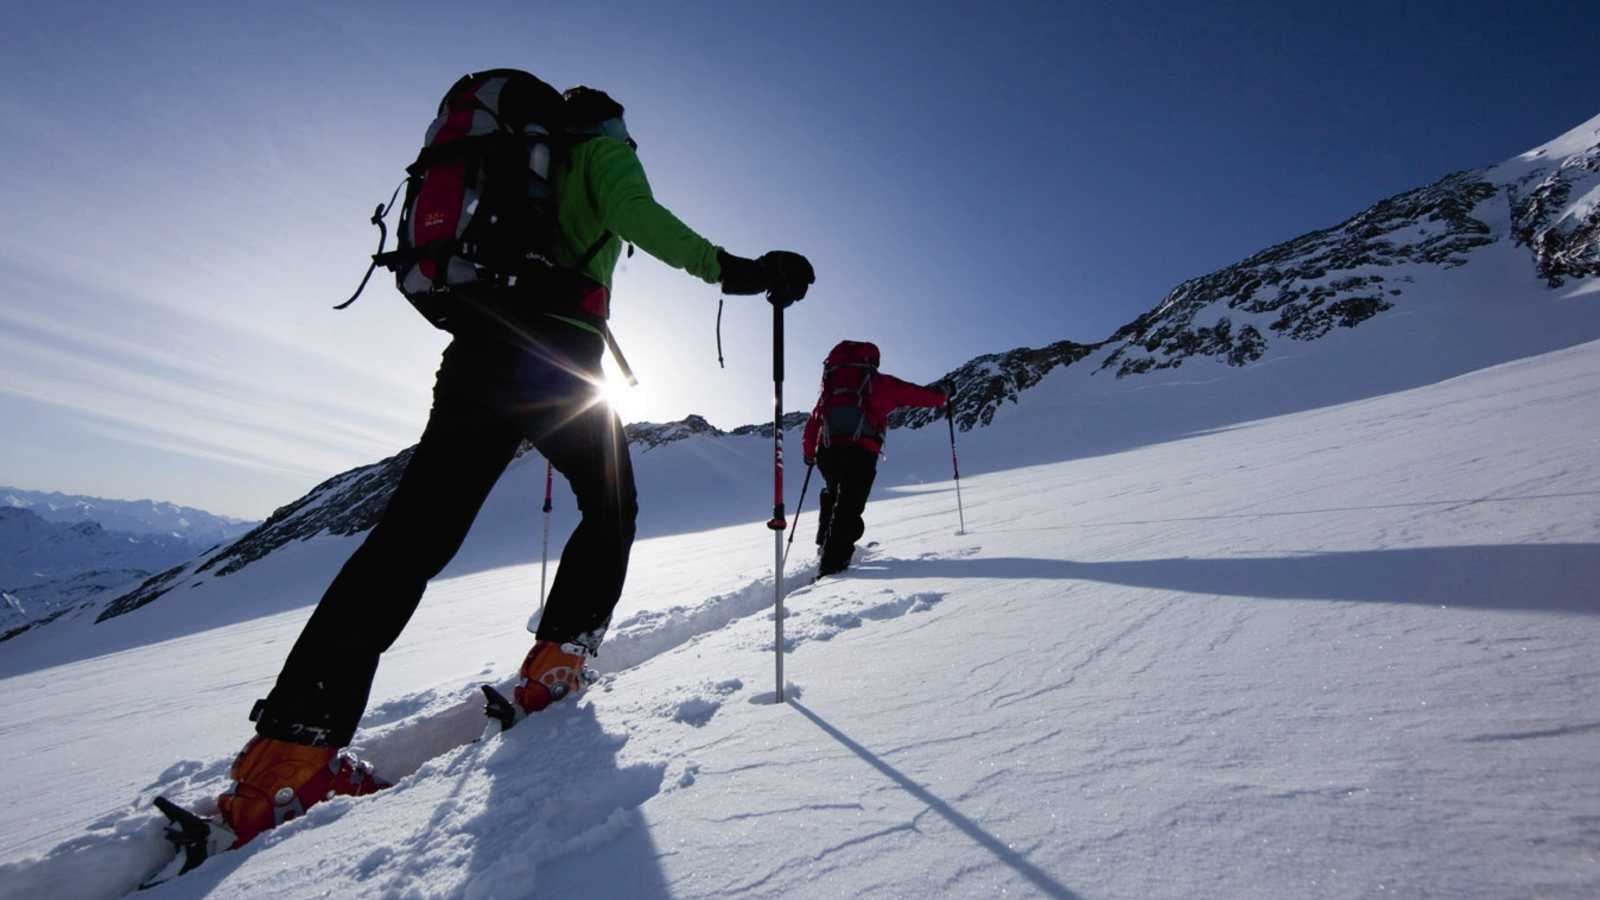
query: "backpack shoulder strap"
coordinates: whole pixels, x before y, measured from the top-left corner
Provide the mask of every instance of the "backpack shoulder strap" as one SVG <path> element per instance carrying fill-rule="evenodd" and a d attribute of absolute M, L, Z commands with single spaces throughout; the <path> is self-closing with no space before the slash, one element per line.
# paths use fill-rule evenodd
<path fill-rule="evenodd" d="M 613 233 L 607 228 L 586 251 L 573 267 L 575 271 L 581 274 L 603 248 L 613 238 Z"/>

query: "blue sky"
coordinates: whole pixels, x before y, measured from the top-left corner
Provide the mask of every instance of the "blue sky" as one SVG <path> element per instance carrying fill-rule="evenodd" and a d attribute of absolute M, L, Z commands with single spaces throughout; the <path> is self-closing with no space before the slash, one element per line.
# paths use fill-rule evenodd
<path fill-rule="evenodd" d="M 375 236 L 364 219 L 399 181 L 442 90 L 462 72 L 499 65 L 529 68 L 559 87 L 588 82 L 623 102 L 658 198 L 711 240 L 746 256 L 781 247 L 809 254 L 819 274 L 812 295 L 789 315 L 789 407 L 808 406 L 822 355 L 840 337 L 877 340 L 890 372 L 927 381 L 975 355 L 1066 338 L 1095 341 L 1158 302 L 1171 286 L 1457 169 L 1493 163 L 1552 138 L 1600 111 L 1592 61 L 1600 27 L 1584 4 L 1246 3 L 1231 4 L 549 3 L 473 3 L 471 15 L 441 14 L 439 4 L 51 4 L 13 10 L 0 41 L 0 188 L 10 220 L 0 235 L 0 422 L 0 483 L 126 498 L 150 497 L 260 517 L 331 474 L 398 452 L 420 433 L 443 335 L 432 330 L 383 281 L 344 314 L 328 310 L 354 286 Z M 723 323 L 728 369 L 715 366 L 716 290 L 638 254 L 617 275 L 613 327 L 644 384 L 622 404 L 628 418 L 666 420 L 697 411 L 726 428 L 770 415 L 769 314 L 758 302 L 731 297 Z"/>

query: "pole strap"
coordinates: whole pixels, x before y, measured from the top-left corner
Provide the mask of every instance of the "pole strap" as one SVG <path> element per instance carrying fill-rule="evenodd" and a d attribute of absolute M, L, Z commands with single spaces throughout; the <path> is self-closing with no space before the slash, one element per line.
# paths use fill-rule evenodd
<path fill-rule="evenodd" d="M 719 368 L 725 369 L 725 364 L 722 345 L 721 328 L 724 301 L 725 297 L 719 296 L 718 306 L 716 320 L 716 340 Z"/>
<path fill-rule="evenodd" d="M 354 303 L 364 290 L 379 263 L 379 258 L 384 255 L 387 233 L 385 219 L 398 197 L 400 191 L 408 182 L 409 178 L 401 181 L 392 194 L 388 204 L 378 204 L 370 221 L 380 230 L 380 240 L 377 248 L 372 257 L 373 261 L 364 275 L 355 291 L 349 299 L 333 307 L 336 310 L 342 310 Z"/>

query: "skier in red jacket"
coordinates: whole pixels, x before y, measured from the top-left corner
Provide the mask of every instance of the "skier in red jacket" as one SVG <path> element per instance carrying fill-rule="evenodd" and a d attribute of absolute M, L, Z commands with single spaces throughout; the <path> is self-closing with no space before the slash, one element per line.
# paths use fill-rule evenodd
<path fill-rule="evenodd" d="M 915 385 L 878 371 L 880 356 L 878 347 L 870 342 L 846 341 L 837 344 L 825 360 L 820 397 L 804 429 L 803 448 L 805 464 L 818 466 L 824 478 L 816 542 L 821 550 L 819 577 L 846 570 L 865 527 L 862 516 L 876 472 L 877 462 L 886 435 L 888 415 L 901 406 L 942 407 L 947 399 L 944 391 Z"/>

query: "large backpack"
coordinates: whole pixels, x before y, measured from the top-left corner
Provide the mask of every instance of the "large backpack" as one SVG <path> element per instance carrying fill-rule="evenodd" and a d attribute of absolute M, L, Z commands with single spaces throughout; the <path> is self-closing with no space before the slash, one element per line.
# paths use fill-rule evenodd
<path fill-rule="evenodd" d="M 566 133 L 562 94 L 532 74 L 514 69 L 494 69 L 462 76 L 444 95 L 417 159 L 408 167 L 395 251 L 382 252 L 383 237 L 373 263 L 394 271 L 398 289 L 433 325 L 454 331 L 470 306 L 482 307 L 513 294 L 522 303 L 535 296 L 548 311 L 566 313 L 577 301 L 570 274 L 584 267 L 611 236 L 606 232 L 573 268 L 563 271 L 553 261 L 559 235 L 554 177 L 572 139 Z M 380 205 L 372 220 L 382 229 L 387 210 Z"/>
<path fill-rule="evenodd" d="M 829 447 L 833 439 L 856 441 L 863 439 L 882 441 L 883 433 L 868 420 L 867 403 L 880 360 L 879 348 L 870 342 L 842 341 L 833 348 L 826 359 L 822 379 L 822 396 L 819 403 L 821 418 L 820 444 Z"/>

